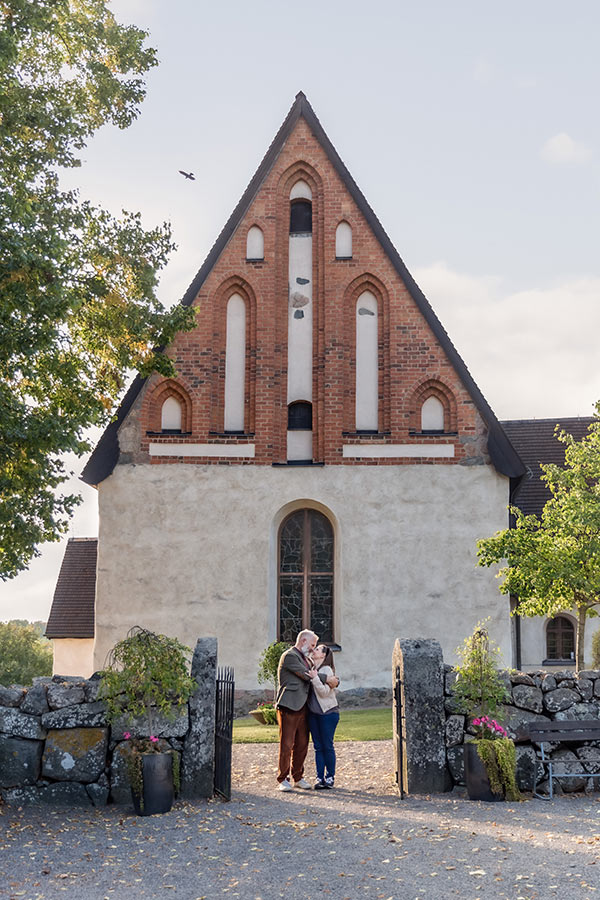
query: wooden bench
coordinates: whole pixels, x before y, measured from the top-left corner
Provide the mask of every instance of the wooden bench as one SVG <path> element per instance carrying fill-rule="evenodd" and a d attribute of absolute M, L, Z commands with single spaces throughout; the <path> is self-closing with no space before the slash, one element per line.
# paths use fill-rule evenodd
<path fill-rule="evenodd" d="M 567 760 L 558 759 L 554 760 L 546 753 L 545 744 L 550 742 L 571 743 L 580 743 L 590 741 L 600 741 L 600 720 L 573 720 L 559 721 L 555 720 L 546 723 L 532 722 L 529 731 L 530 741 L 541 744 L 541 760 L 537 759 L 534 771 L 533 795 L 540 799 L 549 800 L 553 798 L 553 780 L 560 778 L 600 778 L 600 769 L 594 773 L 587 771 L 585 767 L 590 765 L 600 767 L 600 748 L 594 748 L 597 752 L 587 759 Z M 542 763 L 547 772 L 549 783 L 549 796 L 545 797 L 537 793 L 537 761 Z M 571 767 L 579 762 L 580 772 L 565 772 L 564 767 Z"/>

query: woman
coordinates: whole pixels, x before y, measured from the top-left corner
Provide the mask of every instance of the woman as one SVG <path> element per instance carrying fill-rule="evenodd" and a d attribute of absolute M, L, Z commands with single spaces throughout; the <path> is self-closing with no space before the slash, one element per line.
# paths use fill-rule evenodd
<path fill-rule="evenodd" d="M 312 689 L 309 696 L 308 705 L 309 727 L 314 746 L 317 775 L 315 791 L 334 787 L 336 757 L 333 740 L 335 731 L 339 721 L 339 709 L 335 690 L 322 682 L 316 674 L 312 680 Z M 316 669 L 329 676 L 335 674 L 332 650 L 321 643 L 315 649 L 312 654 L 313 663 Z"/>

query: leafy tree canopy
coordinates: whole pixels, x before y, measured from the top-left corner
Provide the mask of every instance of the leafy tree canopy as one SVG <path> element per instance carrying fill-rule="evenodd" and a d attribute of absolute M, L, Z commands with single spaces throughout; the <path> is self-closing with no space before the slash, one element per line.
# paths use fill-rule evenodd
<path fill-rule="evenodd" d="M 80 455 L 90 449 L 83 434 L 91 426 L 107 423 L 128 369 L 172 375 L 172 362 L 156 348 L 167 345 L 177 331 L 193 328 L 193 312 L 180 306 L 167 313 L 156 297 L 157 275 L 173 246 L 168 225 L 144 231 L 139 214 L 125 212 L 119 219 L 79 198 L 77 192 L 60 190 L 59 169 L 80 166 L 79 153 L 90 136 L 105 123 L 125 128 L 135 119 L 145 92 L 143 76 L 156 62 L 155 50 L 145 46 L 145 31 L 117 23 L 103 0 L 6 0 L 0 6 L 0 435 L 0 579 L 11 578 L 27 565 L 41 542 L 60 539 L 78 497 L 54 494 L 67 477 L 60 455 L 70 451 Z"/>
<path fill-rule="evenodd" d="M 596 406 L 596 416 L 585 437 L 579 441 L 557 427 L 557 437 L 565 446 L 565 466 L 542 465 L 543 479 L 551 493 L 539 519 L 536 515 L 525 516 L 516 508 L 511 508 L 516 527 L 496 533 L 493 537 L 478 541 L 479 565 L 489 566 L 504 561 L 508 562 L 497 574 L 505 579 L 499 587 L 502 593 L 515 595 L 518 599 L 518 614 L 528 616 L 554 616 L 565 610 L 576 608 L 578 615 L 576 658 L 578 670 L 584 666 L 583 652 L 586 617 L 597 616 L 596 605 L 600 603 L 600 402 Z"/>
<path fill-rule="evenodd" d="M 29 625 L 21 625 L 10 622 L 0 624 L 0 683 L 6 686 L 14 683 L 26 685 L 32 684 L 33 677 L 51 675 L 53 654 L 50 644 L 46 641 L 42 643 L 35 628 Z"/>

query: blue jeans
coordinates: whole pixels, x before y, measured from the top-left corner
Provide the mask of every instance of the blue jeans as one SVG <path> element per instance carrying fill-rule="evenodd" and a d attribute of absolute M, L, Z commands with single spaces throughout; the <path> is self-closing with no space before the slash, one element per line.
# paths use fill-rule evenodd
<path fill-rule="evenodd" d="M 309 727 L 314 747 L 317 776 L 320 780 L 324 780 L 326 774 L 331 777 L 335 777 L 336 756 L 334 746 L 334 734 L 339 721 L 339 710 L 321 715 L 309 711 Z"/>

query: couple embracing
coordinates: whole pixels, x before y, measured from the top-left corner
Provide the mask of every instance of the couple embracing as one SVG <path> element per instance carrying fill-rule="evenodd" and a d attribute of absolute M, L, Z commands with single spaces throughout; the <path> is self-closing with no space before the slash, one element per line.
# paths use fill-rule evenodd
<path fill-rule="evenodd" d="M 291 791 L 295 788 L 310 789 L 310 785 L 304 778 L 304 764 L 309 744 L 309 731 L 314 743 L 317 778 L 314 788 L 318 790 L 333 787 L 334 783 L 336 759 L 333 738 L 339 719 L 339 709 L 335 691 L 339 684 L 339 680 L 335 673 L 332 650 L 324 644 L 318 644 L 318 636 L 310 630 L 303 630 L 298 634 L 295 645 L 281 656 L 278 669 L 278 688 L 275 702 L 279 727 L 279 743 L 278 782 L 280 791 Z"/>

